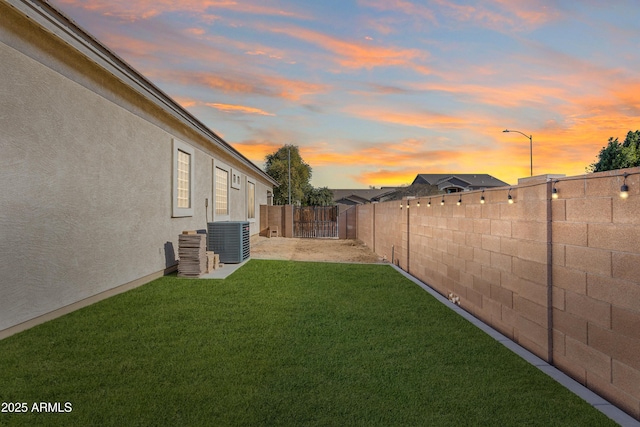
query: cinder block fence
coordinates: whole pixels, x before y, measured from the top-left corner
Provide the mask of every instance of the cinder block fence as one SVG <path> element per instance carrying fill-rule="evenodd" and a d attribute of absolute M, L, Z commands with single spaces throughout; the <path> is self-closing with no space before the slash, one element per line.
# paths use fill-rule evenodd
<path fill-rule="evenodd" d="M 543 176 L 520 180 L 517 186 L 415 199 L 357 206 L 357 237 L 376 252 L 445 295 L 458 297 L 463 308 L 640 420 L 640 168 L 568 177 Z M 623 185 L 628 187 L 628 198 L 621 198 L 620 192 Z"/>

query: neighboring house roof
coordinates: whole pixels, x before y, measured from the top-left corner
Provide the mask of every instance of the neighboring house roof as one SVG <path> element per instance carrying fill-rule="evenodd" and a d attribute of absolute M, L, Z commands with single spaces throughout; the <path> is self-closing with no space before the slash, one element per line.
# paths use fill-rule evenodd
<path fill-rule="evenodd" d="M 400 200 L 404 198 L 411 197 L 426 197 L 435 195 L 441 193 L 437 186 L 426 184 L 413 184 L 409 186 L 400 187 L 386 198 L 385 200 Z"/>
<path fill-rule="evenodd" d="M 216 145 L 230 156 L 248 167 L 265 180 L 275 185 L 279 185 L 276 181 L 219 136 L 116 54 L 100 42 L 93 36 L 60 11 L 45 1 L 39 0 L 8 0 L 9 4 L 34 21 L 46 30 L 70 45 L 152 103 Z"/>
<path fill-rule="evenodd" d="M 353 205 L 360 204 L 370 203 L 370 200 L 360 197 L 356 195 L 352 195 L 338 199 L 334 199 L 334 202 L 338 204 L 349 204 Z"/>
<path fill-rule="evenodd" d="M 494 177 L 488 174 L 418 174 L 412 184 L 425 184 L 438 186 L 439 190 L 444 191 L 448 189 L 476 189 L 509 186 L 509 184 Z"/>
<path fill-rule="evenodd" d="M 355 204 L 363 204 L 378 201 L 385 196 L 395 191 L 397 187 L 385 187 L 378 189 L 336 189 L 332 190 L 333 194 L 334 202 L 338 203 Z"/>

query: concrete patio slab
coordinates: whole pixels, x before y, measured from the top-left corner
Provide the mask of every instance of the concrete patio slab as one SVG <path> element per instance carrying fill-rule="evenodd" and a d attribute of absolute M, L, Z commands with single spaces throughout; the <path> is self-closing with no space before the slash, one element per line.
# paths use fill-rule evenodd
<path fill-rule="evenodd" d="M 236 264 L 224 264 L 224 266 L 218 269 L 213 270 L 209 273 L 202 275 L 197 278 L 202 279 L 225 279 L 246 264 L 251 258 L 249 258 L 244 261 L 240 263 Z"/>

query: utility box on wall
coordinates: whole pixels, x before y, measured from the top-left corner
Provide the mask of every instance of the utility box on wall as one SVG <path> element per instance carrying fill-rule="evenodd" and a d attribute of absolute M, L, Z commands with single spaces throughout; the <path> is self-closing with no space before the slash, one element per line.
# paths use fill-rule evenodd
<path fill-rule="evenodd" d="M 207 250 L 214 252 L 220 256 L 220 262 L 225 263 L 238 263 L 242 262 L 250 257 L 250 226 L 248 221 L 224 221 L 222 222 L 209 222 L 207 229 Z"/>

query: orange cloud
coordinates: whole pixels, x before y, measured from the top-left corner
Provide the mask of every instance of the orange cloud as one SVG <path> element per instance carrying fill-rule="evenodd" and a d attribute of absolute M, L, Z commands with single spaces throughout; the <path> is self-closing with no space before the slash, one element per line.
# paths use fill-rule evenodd
<path fill-rule="evenodd" d="M 415 84 L 410 86 L 412 90 L 431 92 L 440 92 L 449 94 L 467 103 L 473 102 L 485 105 L 490 105 L 504 107 L 529 106 L 536 104 L 543 105 L 547 108 L 550 100 L 564 99 L 570 96 L 565 88 L 553 85 L 545 86 L 533 84 L 523 84 L 519 83 L 501 86 L 496 84 L 490 85 L 457 83 L 456 81 L 449 83 L 424 83 Z"/>
<path fill-rule="evenodd" d="M 275 116 L 275 114 L 264 111 L 264 110 L 253 107 L 238 105 L 218 103 L 209 103 L 190 98 L 182 97 L 177 97 L 173 99 L 180 104 L 183 108 L 187 109 L 204 105 L 226 113 L 249 114 L 254 114 L 266 116 Z"/>
<path fill-rule="evenodd" d="M 357 175 L 351 175 L 351 178 L 365 186 L 396 186 L 410 184 L 420 172 L 402 171 L 383 169 L 379 169 L 374 171 L 361 173 Z"/>
<path fill-rule="evenodd" d="M 354 164 L 352 163 L 358 160 L 362 161 L 361 156 L 350 153 L 341 153 L 331 149 L 327 150 L 318 149 L 312 146 L 300 147 L 300 153 L 304 160 L 313 167 L 334 166 Z"/>
<path fill-rule="evenodd" d="M 322 142 L 317 141 L 300 147 L 301 155 L 312 167 L 314 172 L 325 174 L 325 170 L 343 170 L 344 174 L 365 187 L 371 185 L 393 186 L 411 183 L 418 173 L 488 173 L 508 183 L 516 184 L 518 178 L 529 177 L 530 151 L 528 138 L 515 133 L 502 133 L 503 128 L 495 126 L 482 126 L 469 131 L 455 130 L 458 137 L 472 142 L 461 145 L 450 145 L 451 141 L 441 138 L 429 138 L 423 139 L 411 138 L 373 145 L 357 144 L 346 144 Z M 533 134 L 533 157 L 534 175 L 561 173 L 569 176 L 584 174 L 586 166 L 594 161 L 599 149 L 604 146 L 610 136 L 624 138 L 628 130 L 639 128 L 638 124 L 630 120 L 619 125 L 617 129 L 612 128 L 608 118 L 575 122 L 573 127 L 560 127 L 552 124 L 538 129 L 519 129 L 528 134 Z M 274 152 L 283 145 L 278 141 L 288 139 L 277 136 L 272 140 L 259 140 L 240 143 L 232 145 L 256 162 L 262 162 L 266 154 Z M 494 142 L 481 144 L 473 143 L 477 139 L 485 139 Z"/>
<path fill-rule="evenodd" d="M 352 106 L 344 108 L 347 113 L 362 119 L 453 133 L 456 141 L 479 141 L 479 146 L 454 147 L 430 152 L 407 148 L 407 152 L 415 152 L 414 158 L 402 156 L 399 151 L 364 151 L 371 159 L 377 156 L 389 162 L 375 165 L 377 169 L 402 173 L 416 170 L 416 158 L 422 159 L 421 172 L 451 173 L 456 171 L 468 173 L 489 173 L 507 182 L 515 183 L 519 178 L 528 176 L 530 159 L 529 141 L 521 135 L 501 133 L 506 126 L 533 135 L 533 160 L 534 174 L 559 173 L 578 175 L 584 173 L 586 167 L 594 161 L 601 147 L 605 145 L 609 137 L 625 138 L 627 131 L 640 128 L 640 101 L 634 95 L 640 91 L 640 81 L 629 78 L 616 71 L 590 67 L 586 76 L 561 75 L 548 80 L 547 85 L 520 84 L 491 87 L 463 83 L 458 87 L 444 83 L 423 85 L 416 85 L 416 89 L 444 91 L 451 94 L 467 105 L 490 106 L 479 113 L 460 112 L 455 115 L 389 107 Z M 535 108 L 531 122 L 523 124 L 510 121 L 515 116 L 507 110 L 515 108 Z M 362 175 L 360 182 L 369 185 L 392 185 L 392 182 L 371 182 L 372 175 Z M 581 86 L 600 88 L 582 95 Z M 360 164 L 357 159 L 353 159 L 354 164 Z"/>
<path fill-rule="evenodd" d="M 376 168 L 363 171 L 354 178 L 363 185 L 382 185 L 389 186 L 403 184 L 412 182 L 416 175 L 420 173 L 444 173 L 454 175 L 458 173 L 487 173 L 508 183 L 516 183 L 519 177 L 528 176 L 528 160 L 520 165 L 516 161 L 505 156 L 503 152 L 496 150 L 479 147 L 465 151 L 459 151 L 455 150 L 438 152 L 431 155 L 425 155 L 418 158 L 419 161 L 414 161 L 407 164 L 396 164 L 382 165 Z"/>
<path fill-rule="evenodd" d="M 490 135 L 495 142 L 490 145 L 465 144 L 448 147 L 446 139 L 419 139 L 411 138 L 396 142 L 380 143 L 373 146 L 362 145 L 359 150 L 352 145 L 341 144 L 340 148 L 325 142 L 318 142 L 300 147 L 302 157 L 311 165 L 315 173 L 324 175 L 326 170 L 344 170 L 344 174 L 362 185 L 392 186 L 410 183 L 417 173 L 488 173 L 513 185 L 520 178 L 529 176 L 529 142 L 524 136 L 516 134 L 502 134 L 502 128 L 482 128 L 481 135 Z M 587 135 L 578 136 L 561 129 L 534 130 L 534 174 L 559 173 L 570 175 L 582 174 L 586 166 L 593 161 L 600 147 L 605 144 L 608 136 L 594 144 Z M 231 144 L 253 161 L 261 163 L 266 155 L 275 151 L 282 146 L 281 137 L 271 140 L 254 140 Z"/>
<path fill-rule="evenodd" d="M 297 39 L 303 40 L 330 52 L 335 55 L 334 61 L 343 68 L 354 69 L 394 66 L 399 66 L 411 68 L 424 74 L 432 72 L 426 67 L 420 65 L 416 62 L 426 59 L 426 52 L 415 49 L 406 49 L 375 46 L 370 43 L 354 42 L 345 41 L 335 37 L 301 27 L 288 26 L 268 29 L 273 32 L 285 34 Z"/>
<path fill-rule="evenodd" d="M 618 136 L 624 138 L 627 131 L 621 129 L 633 129 L 633 127 L 618 124 L 617 129 L 607 126 L 599 126 L 600 120 L 596 119 L 591 119 L 586 122 L 577 123 L 573 126 L 568 128 L 555 128 L 532 130 L 533 140 L 533 163 L 534 175 L 562 173 L 569 176 L 583 174 L 587 166 L 594 162 L 601 147 L 606 145 L 608 138 Z M 529 175 L 530 152 L 529 141 L 523 136 L 516 134 L 504 134 L 500 139 L 502 148 L 501 157 L 515 165 L 521 165 L 516 171 L 511 170 L 513 182 L 517 178 Z M 610 123 L 608 119 L 604 118 L 605 123 Z"/>
<path fill-rule="evenodd" d="M 205 103 L 204 105 L 214 108 L 224 112 L 231 113 L 251 114 L 255 114 L 267 116 L 275 116 L 275 114 L 266 112 L 266 111 L 257 108 L 239 105 L 224 104 L 216 103 Z"/>
<path fill-rule="evenodd" d="M 301 148 L 302 157 L 317 171 L 329 168 L 336 170 L 341 169 L 358 172 L 344 172 L 364 186 L 373 185 L 381 185 L 390 186 L 410 183 L 417 173 L 488 173 L 508 183 L 515 184 L 519 178 L 529 176 L 530 158 L 529 140 L 520 134 L 502 134 L 502 128 L 481 128 L 479 133 L 470 133 L 465 137 L 478 138 L 487 135 L 495 142 L 491 144 L 472 144 L 448 146 L 447 141 L 434 139 L 409 139 L 355 149 L 339 150 L 327 144 L 316 144 Z M 592 162 L 600 146 L 605 144 L 608 137 L 603 139 L 601 144 L 590 143 L 587 135 L 562 135 L 566 131 L 559 129 L 534 130 L 533 149 L 534 175 L 563 173 L 569 175 L 576 175 L 584 173 L 585 167 Z"/>
<path fill-rule="evenodd" d="M 194 99 L 187 98 L 183 97 L 174 97 L 173 99 L 184 108 L 187 109 L 194 107 L 200 104 L 200 102 Z"/>
<path fill-rule="evenodd" d="M 250 160 L 257 164 L 262 164 L 266 156 L 277 151 L 283 144 L 267 140 L 246 140 L 246 141 L 235 143 L 231 143 L 232 146 Z"/>
<path fill-rule="evenodd" d="M 358 150 L 352 150 L 344 152 L 337 152 L 334 147 L 328 147 L 324 149 L 319 149 L 314 146 L 306 146 L 300 148 L 301 155 L 312 167 L 316 166 L 320 167 L 327 166 L 333 167 L 338 166 L 380 167 L 385 166 L 400 166 L 404 167 L 425 165 L 437 158 L 450 158 L 453 151 L 445 151 L 427 150 L 423 149 L 419 152 L 407 152 L 397 148 L 396 144 L 387 144 L 389 145 L 368 147 Z"/>
<path fill-rule="evenodd" d="M 346 113 L 359 118 L 379 122 L 383 122 L 397 124 L 407 126 L 413 126 L 428 129 L 434 128 L 445 129 L 459 129 L 469 127 L 472 122 L 477 124 L 479 120 L 485 121 L 478 117 L 472 120 L 468 117 L 464 118 L 436 112 L 426 111 L 411 111 L 379 107 L 349 105 L 343 109 Z"/>
<path fill-rule="evenodd" d="M 488 170 L 494 170 L 499 166 L 511 163 L 498 155 L 500 148 L 475 145 L 448 147 L 446 143 L 437 137 L 423 140 L 407 139 L 398 142 L 380 143 L 373 146 L 365 146 L 360 149 L 351 149 L 340 151 L 329 145 L 317 144 L 311 146 L 301 147 L 301 155 L 312 167 L 320 169 L 326 167 L 355 169 L 361 171 L 358 175 L 350 173 L 352 178 L 357 176 L 357 181 L 364 185 L 397 185 L 409 182 L 419 173 L 492 173 Z"/>

